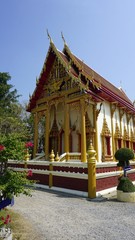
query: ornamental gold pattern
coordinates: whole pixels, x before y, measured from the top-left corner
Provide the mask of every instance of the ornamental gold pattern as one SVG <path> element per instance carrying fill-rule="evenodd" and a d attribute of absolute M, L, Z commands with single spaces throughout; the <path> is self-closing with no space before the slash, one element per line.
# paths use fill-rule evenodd
<path fill-rule="evenodd" d="M 115 132 L 114 137 L 118 139 L 122 139 L 122 135 L 120 131 L 120 129 L 117 122 L 116 121 Z"/>
<path fill-rule="evenodd" d="M 111 136 L 111 135 L 107 122 L 105 117 L 104 117 L 102 129 L 101 135 L 104 136 Z"/>

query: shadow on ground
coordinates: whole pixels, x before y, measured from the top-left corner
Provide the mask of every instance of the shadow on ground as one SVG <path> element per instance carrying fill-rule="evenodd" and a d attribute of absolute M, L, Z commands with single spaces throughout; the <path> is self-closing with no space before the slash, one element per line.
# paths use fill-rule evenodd
<path fill-rule="evenodd" d="M 36 190 L 37 192 L 38 190 L 41 191 L 46 192 L 54 195 L 59 198 L 59 197 L 62 198 L 62 197 L 65 198 L 72 198 L 81 199 L 85 199 L 90 202 L 99 202 L 97 203 L 101 202 L 108 201 L 118 202 L 116 195 L 116 192 L 115 191 L 111 193 L 108 193 L 102 196 L 102 195 L 92 199 L 89 198 L 84 196 L 80 196 L 72 193 L 68 193 L 55 190 L 49 189 L 44 189 L 41 187 L 37 187 Z"/>

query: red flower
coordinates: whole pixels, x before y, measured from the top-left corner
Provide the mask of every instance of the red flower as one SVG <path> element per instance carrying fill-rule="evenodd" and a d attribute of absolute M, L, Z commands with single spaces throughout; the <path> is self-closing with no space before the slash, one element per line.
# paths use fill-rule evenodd
<path fill-rule="evenodd" d="M 27 176 L 31 177 L 33 174 L 32 170 L 28 170 L 28 172 Z"/>
<path fill-rule="evenodd" d="M 11 222 L 11 218 L 10 215 L 8 215 L 4 218 L 2 215 L 1 220 L 4 222 L 2 223 L 6 225 L 9 224 Z"/>
<path fill-rule="evenodd" d="M 0 146 L 0 151 L 1 151 L 5 150 L 5 146 L 1 145 Z"/>
<path fill-rule="evenodd" d="M 11 222 L 11 218 L 10 215 L 7 215 L 5 219 L 3 220 L 5 220 L 4 223 L 5 224 L 7 224 Z"/>
<path fill-rule="evenodd" d="M 33 148 L 34 144 L 31 142 L 27 142 L 25 145 L 26 148 Z"/>
<path fill-rule="evenodd" d="M 3 222 L 5 220 L 3 216 L 2 215 L 1 219 Z"/>

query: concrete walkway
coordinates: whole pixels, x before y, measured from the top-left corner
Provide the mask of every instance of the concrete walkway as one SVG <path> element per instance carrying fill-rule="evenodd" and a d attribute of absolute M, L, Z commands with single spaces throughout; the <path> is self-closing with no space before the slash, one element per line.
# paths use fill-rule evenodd
<path fill-rule="evenodd" d="M 122 240 L 135 240 L 135 226 L 134 222 L 135 208 L 135 203 L 123 203 L 117 201 L 115 192 L 107 193 L 102 196 L 96 198 L 92 200 L 84 197 L 80 197 L 72 194 L 40 189 L 41 190 L 35 190 L 32 197 L 27 197 L 22 195 L 15 199 L 15 205 L 13 206 L 13 210 L 19 213 L 28 221 L 32 224 L 33 228 L 33 232 L 30 232 L 29 240 L 33 240 L 37 239 L 40 240 L 86 240 Z"/>

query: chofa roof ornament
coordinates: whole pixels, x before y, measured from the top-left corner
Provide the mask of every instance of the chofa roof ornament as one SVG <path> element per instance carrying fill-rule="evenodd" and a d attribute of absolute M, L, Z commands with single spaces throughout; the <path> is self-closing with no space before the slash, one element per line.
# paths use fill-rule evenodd
<path fill-rule="evenodd" d="M 67 45 L 67 44 L 64 37 L 63 33 L 61 31 L 61 36 L 64 43 L 64 45 L 68 46 Z"/>
<path fill-rule="evenodd" d="M 48 29 L 45 31 L 47 31 L 47 35 L 49 40 L 50 40 L 50 43 L 53 43 L 52 39 L 49 33 Z"/>

